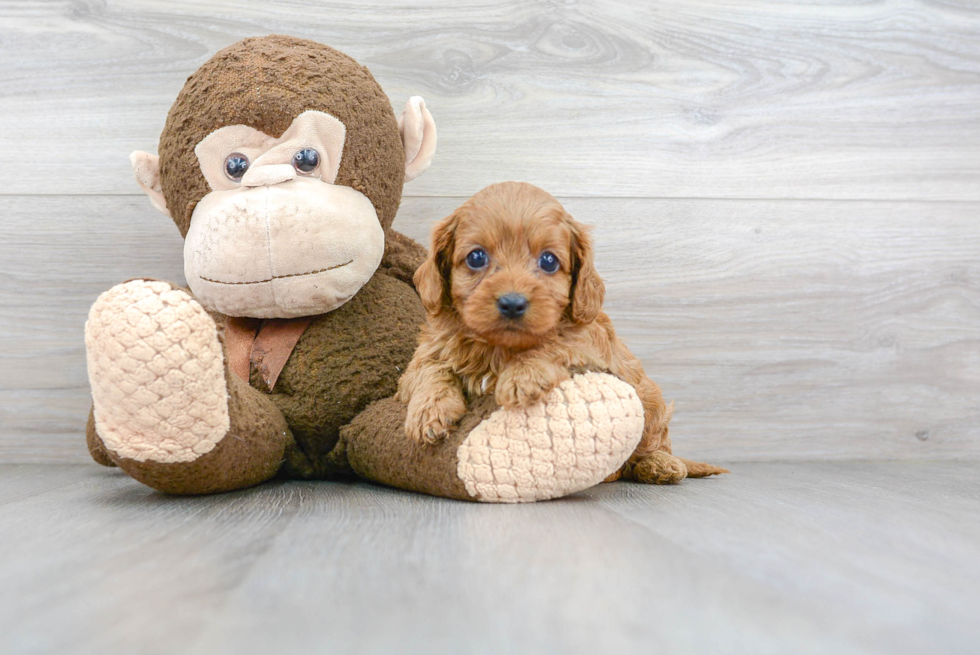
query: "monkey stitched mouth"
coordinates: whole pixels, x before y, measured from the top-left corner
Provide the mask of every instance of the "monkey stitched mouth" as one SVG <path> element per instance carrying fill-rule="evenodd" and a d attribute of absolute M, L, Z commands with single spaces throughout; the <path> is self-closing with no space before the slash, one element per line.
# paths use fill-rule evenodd
<path fill-rule="evenodd" d="M 247 285 L 264 283 L 279 279 L 307 276 L 314 275 L 346 266 L 353 262 L 353 259 L 344 263 L 308 272 L 281 275 L 262 280 L 241 282 L 228 282 L 207 278 L 202 276 L 200 279 L 213 283 L 225 285 Z"/>

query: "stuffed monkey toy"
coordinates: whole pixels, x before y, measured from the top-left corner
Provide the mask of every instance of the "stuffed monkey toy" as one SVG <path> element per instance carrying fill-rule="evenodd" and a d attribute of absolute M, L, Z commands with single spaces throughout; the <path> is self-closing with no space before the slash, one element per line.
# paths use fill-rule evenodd
<path fill-rule="evenodd" d="M 422 99 L 413 96 L 397 120 L 386 95 L 365 67 L 328 46 L 287 36 L 248 38 L 221 51 L 190 76 L 171 109 L 159 142 L 159 156 L 136 151 L 131 158 L 137 180 L 155 207 L 173 220 L 184 239 L 186 289 L 165 281 L 138 278 L 113 287 L 96 299 L 86 323 L 85 337 L 93 406 L 86 431 L 92 458 L 160 491 L 178 494 L 204 494 L 244 488 L 276 477 L 333 479 L 356 476 L 384 484 L 445 497 L 488 502 L 524 502 L 558 497 L 598 484 L 626 460 L 640 439 L 644 415 L 633 387 L 603 372 L 582 372 L 551 393 L 546 402 L 525 410 L 503 410 L 489 398 L 475 398 L 453 434 L 436 446 L 420 446 L 404 435 L 405 408 L 394 397 L 398 379 L 412 356 L 424 314 L 411 277 L 426 254 L 421 246 L 391 229 L 404 184 L 427 169 L 436 147 L 435 124 Z"/>

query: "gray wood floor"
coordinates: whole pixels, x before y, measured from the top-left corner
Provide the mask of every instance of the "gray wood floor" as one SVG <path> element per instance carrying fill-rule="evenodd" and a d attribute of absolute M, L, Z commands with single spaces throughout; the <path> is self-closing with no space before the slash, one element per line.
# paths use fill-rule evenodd
<path fill-rule="evenodd" d="M 116 471 L 89 466 L 2 465 L 0 478 L 0 653 L 37 653 L 502 653 L 721 652 L 742 653 L 969 653 L 980 644 L 980 462 L 841 462 L 734 464 L 732 475 L 660 489 L 616 482 L 562 500 L 528 506 L 482 506 L 428 498 L 358 483 L 276 483 L 236 493 L 202 498 L 169 497 L 150 491 Z"/>

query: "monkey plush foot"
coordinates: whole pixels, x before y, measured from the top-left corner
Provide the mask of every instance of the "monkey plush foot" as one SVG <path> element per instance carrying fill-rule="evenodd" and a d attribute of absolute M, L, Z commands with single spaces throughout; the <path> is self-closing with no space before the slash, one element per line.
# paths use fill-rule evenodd
<path fill-rule="evenodd" d="M 458 450 L 458 473 L 470 494 L 482 502 L 528 502 L 561 497 L 593 486 L 617 469 L 639 442 L 643 427 L 643 408 L 632 386 L 609 375 L 596 373 L 583 373 L 563 382 L 546 396 L 545 401 L 527 408 L 498 409 L 469 434 Z"/>
<path fill-rule="evenodd" d="M 223 353 L 214 321 L 188 293 L 166 282 L 145 280 L 135 280 L 116 286 L 102 294 L 91 308 L 85 329 L 88 369 L 94 404 L 95 428 L 106 448 L 117 457 L 143 462 L 174 463 L 193 461 L 212 450 L 229 431 L 230 422 Z"/>
<path fill-rule="evenodd" d="M 405 406 L 392 397 L 373 404 L 340 432 L 344 458 L 358 475 L 384 484 L 445 497 L 492 503 L 521 503 L 557 498 L 597 485 L 623 465 L 640 441 L 644 422 L 643 407 L 633 387 L 609 374 L 583 373 L 558 384 L 539 405 L 506 409 L 497 407 L 490 395 L 471 401 L 466 414 L 446 438 L 432 445 L 420 445 L 404 437 Z"/>

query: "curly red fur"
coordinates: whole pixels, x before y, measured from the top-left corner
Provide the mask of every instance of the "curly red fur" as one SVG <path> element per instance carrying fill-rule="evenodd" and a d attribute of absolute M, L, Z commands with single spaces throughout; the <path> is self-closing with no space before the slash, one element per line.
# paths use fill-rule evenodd
<path fill-rule="evenodd" d="M 528 406 L 538 402 L 577 368 L 610 372 L 633 385 L 644 408 L 645 422 L 642 440 L 626 465 L 609 479 L 621 477 L 647 482 L 674 483 L 689 475 L 684 461 L 672 455 L 668 426 L 673 406 L 665 404 L 659 387 L 645 375 L 641 363 L 615 334 L 611 320 L 601 311 L 605 287 L 594 267 L 593 247 L 588 228 L 571 217 L 554 197 L 531 184 L 507 182 L 486 187 L 434 227 L 430 254 L 413 278 L 428 314 L 418 348 L 399 384 L 399 400 L 408 404 L 406 431 L 410 438 L 427 443 L 437 442 L 465 413 L 467 396 L 492 393 L 501 407 Z M 519 293 L 528 299 L 527 310 L 518 320 L 503 317 L 496 304 L 501 295 Z M 476 248 L 486 251 L 490 263 L 481 270 L 470 270 L 465 257 Z M 557 271 L 547 274 L 537 263 L 543 251 L 554 253 L 560 263 Z M 725 470 L 710 466 L 691 473 L 713 474 Z"/>

